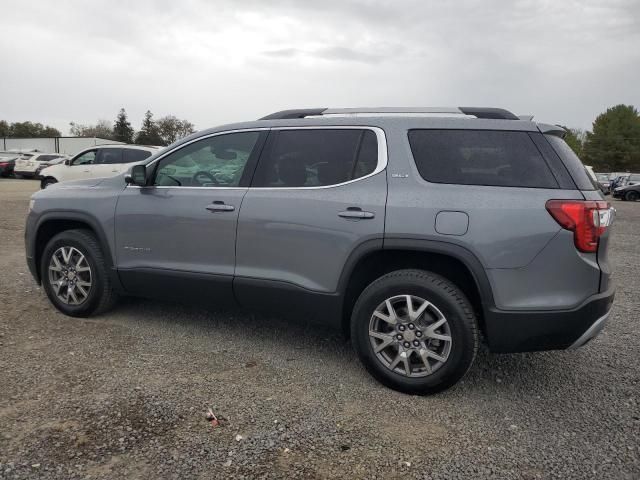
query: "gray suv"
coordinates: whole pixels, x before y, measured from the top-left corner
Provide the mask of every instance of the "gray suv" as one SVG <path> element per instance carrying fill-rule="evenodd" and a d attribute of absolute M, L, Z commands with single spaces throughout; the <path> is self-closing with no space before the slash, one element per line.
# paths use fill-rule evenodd
<path fill-rule="evenodd" d="M 577 348 L 596 336 L 606 322 L 615 296 L 606 249 L 613 212 L 565 141 L 560 127 L 522 120 L 502 108 L 314 109 L 280 111 L 259 120 L 202 131 L 180 141 L 117 177 L 60 183 L 33 195 L 26 225 L 26 254 L 29 268 L 56 308 L 67 315 L 83 317 L 106 311 L 120 294 L 205 303 L 218 307 L 245 306 L 317 321 L 345 330 L 366 369 L 383 384 L 401 391 L 427 395 L 454 385 L 471 367 L 482 335 L 492 352 L 513 352 Z"/>

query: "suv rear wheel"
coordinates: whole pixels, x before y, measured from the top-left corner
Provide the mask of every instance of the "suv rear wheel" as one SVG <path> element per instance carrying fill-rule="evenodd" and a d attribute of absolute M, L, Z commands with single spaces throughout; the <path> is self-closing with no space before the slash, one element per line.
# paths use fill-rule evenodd
<path fill-rule="evenodd" d="M 639 198 L 640 200 L 640 194 L 637 192 L 633 190 L 631 190 L 627 192 L 625 196 L 625 199 L 631 201 L 637 201 Z"/>
<path fill-rule="evenodd" d="M 364 290 L 357 301 L 352 314 L 351 331 L 354 347 L 365 367 L 375 378 L 388 387 L 407 393 L 418 394 L 430 394 L 446 389 L 463 377 L 473 363 L 478 347 L 477 323 L 471 305 L 461 290 L 444 278 L 431 272 L 416 270 L 397 270 L 377 279 Z"/>
<path fill-rule="evenodd" d="M 113 305 L 117 297 L 112 287 L 105 265 L 103 254 L 97 239 L 90 231 L 78 229 L 65 231 L 54 236 L 45 247 L 41 260 L 41 278 L 44 289 L 50 300 L 58 310 L 67 315 L 77 317 L 85 317 L 103 312 Z"/>

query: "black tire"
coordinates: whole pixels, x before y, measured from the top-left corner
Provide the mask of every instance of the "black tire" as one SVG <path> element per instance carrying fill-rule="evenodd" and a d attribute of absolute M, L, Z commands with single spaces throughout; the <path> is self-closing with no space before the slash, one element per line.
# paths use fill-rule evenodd
<path fill-rule="evenodd" d="M 368 372 L 380 382 L 390 388 L 406 393 L 424 395 L 432 394 L 446 389 L 458 382 L 467 372 L 475 359 L 479 342 L 476 318 L 470 303 L 462 291 L 445 278 L 431 272 L 420 270 L 398 270 L 382 276 L 367 287 L 359 297 L 353 309 L 351 321 L 351 338 L 355 349 Z M 400 295 L 409 295 L 422 298 L 434 305 L 446 318 L 449 325 L 451 341 L 450 349 L 447 360 L 436 370 L 426 376 L 418 377 L 411 377 L 397 373 L 386 366 L 376 355 L 369 337 L 370 321 L 375 310 L 384 300 Z"/>
<path fill-rule="evenodd" d="M 57 183 L 57 181 L 55 178 L 51 177 L 45 177 L 41 182 L 41 189 L 44 189 L 51 185 L 55 183 Z"/>
<path fill-rule="evenodd" d="M 48 243 L 44 249 L 40 263 L 41 278 L 43 287 L 50 301 L 60 312 L 73 317 L 89 317 L 106 311 L 114 305 L 117 300 L 117 295 L 113 290 L 101 247 L 93 233 L 88 230 L 77 229 L 62 232 L 53 237 Z M 49 278 L 49 265 L 52 255 L 61 247 L 73 247 L 84 255 L 91 270 L 91 280 L 92 284 L 85 299 L 78 305 L 70 305 L 65 303 L 57 297 Z"/>
<path fill-rule="evenodd" d="M 632 201 L 636 201 L 640 199 L 640 193 L 633 190 L 629 190 L 625 195 L 625 200 Z"/>

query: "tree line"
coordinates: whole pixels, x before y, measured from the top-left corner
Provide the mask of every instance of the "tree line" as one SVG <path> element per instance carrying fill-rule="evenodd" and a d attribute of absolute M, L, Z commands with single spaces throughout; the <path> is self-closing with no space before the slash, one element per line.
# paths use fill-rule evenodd
<path fill-rule="evenodd" d="M 593 167 L 596 172 L 640 172 L 640 116 L 638 111 L 634 106 L 621 104 L 609 108 L 604 112 L 597 116 L 592 125 L 592 131 L 584 131 L 577 129 L 567 129 L 566 141 L 585 164 Z"/>
<path fill-rule="evenodd" d="M 184 119 L 179 119 L 175 116 L 169 114 L 154 121 L 152 111 L 147 110 L 143 119 L 140 130 L 136 132 L 130 123 L 125 109 L 121 108 L 112 127 L 108 120 L 100 120 L 94 125 L 83 125 L 70 122 L 70 133 L 74 136 L 84 136 L 105 138 L 128 143 L 133 143 L 145 145 L 168 145 L 195 132 L 194 124 Z"/>
<path fill-rule="evenodd" d="M 585 164 L 590 165 L 598 172 L 640 171 L 640 114 L 634 106 L 621 104 L 611 107 L 596 117 L 592 126 L 592 132 L 567 127 L 566 141 Z M 106 120 L 100 120 L 94 125 L 83 125 L 70 122 L 70 133 L 74 136 L 99 137 L 129 143 L 152 145 L 167 145 L 194 132 L 195 128 L 191 122 L 169 115 L 154 120 L 151 111 L 146 112 L 139 131 L 135 131 L 128 119 L 126 111 L 123 107 L 119 112 L 113 124 Z M 53 127 L 29 121 L 10 123 L 0 119 L 0 137 L 52 137 L 61 136 L 60 132 Z"/>
<path fill-rule="evenodd" d="M 150 110 L 146 112 L 139 131 L 135 131 L 128 119 L 126 111 L 123 107 L 119 112 L 113 124 L 106 120 L 99 120 L 94 124 L 86 125 L 70 122 L 70 135 L 81 137 L 96 137 L 129 143 L 133 143 L 145 145 L 168 145 L 196 131 L 194 124 L 184 119 L 180 119 L 173 115 L 168 115 L 155 120 Z M 35 123 L 30 121 L 10 123 L 4 120 L 0 120 L 0 137 L 17 138 L 37 138 L 62 136 L 61 132 L 56 128 L 40 123 Z"/>

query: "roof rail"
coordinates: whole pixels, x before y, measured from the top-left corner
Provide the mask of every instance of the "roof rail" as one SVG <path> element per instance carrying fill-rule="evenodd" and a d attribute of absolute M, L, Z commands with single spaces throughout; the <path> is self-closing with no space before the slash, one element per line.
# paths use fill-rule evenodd
<path fill-rule="evenodd" d="M 374 107 L 372 108 L 323 108 L 297 109 L 285 110 L 273 113 L 259 119 L 260 120 L 287 119 L 298 119 L 313 116 L 354 115 L 367 115 L 374 116 L 379 115 L 402 114 L 429 114 L 460 115 L 475 116 L 476 118 L 493 119 L 519 120 L 519 117 L 504 109 L 496 108 L 462 107 Z"/>

